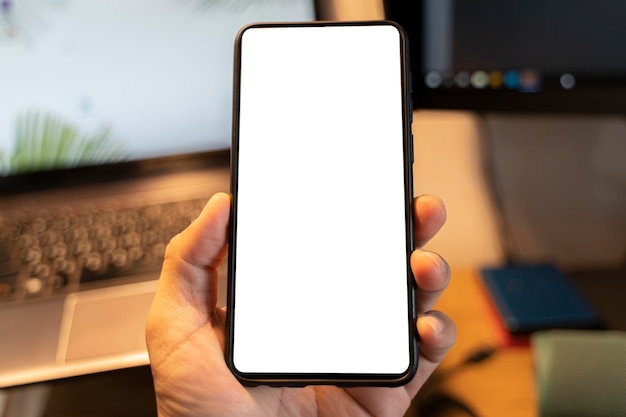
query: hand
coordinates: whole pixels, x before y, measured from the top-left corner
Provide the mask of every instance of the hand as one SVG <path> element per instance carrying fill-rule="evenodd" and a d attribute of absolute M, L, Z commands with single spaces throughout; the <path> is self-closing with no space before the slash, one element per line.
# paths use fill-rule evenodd
<path fill-rule="evenodd" d="M 302 388 L 274 388 L 263 386 L 251 388 L 242 386 L 231 373 L 224 361 L 225 328 L 225 310 L 216 307 L 218 287 L 217 269 L 226 254 L 231 200 L 229 194 L 219 193 L 212 197 L 198 218 L 184 231 L 171 240 L 168 246 L 158 288 L 147 322 L 146 335 L 160 417 L 205 416 L 299 416 L 402 416 L 410 404 L 411 400 L 451 347 L 455 339 L 455 325 L 442 312 L 430 311 L 449 281 L 450 273 L 448 266 L 442 258 L 431 252 L 416 250 L 411 256 L 411 266 L 419 286 L 417 327 L 421 338 L 418 372 L 408 384 L 396 388 L 364 387 L 343 389 L 332 386 L 309 386 Z M 445 221 L 445 209 L 440 199 L 430 196 L 420 196 L 415 202 L 416 241 L 420 247 L 436 234 Z"/>

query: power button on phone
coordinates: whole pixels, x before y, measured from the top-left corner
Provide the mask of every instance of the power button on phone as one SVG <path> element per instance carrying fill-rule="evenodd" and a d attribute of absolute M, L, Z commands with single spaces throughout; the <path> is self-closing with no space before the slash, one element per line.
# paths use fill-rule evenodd
<path fill-rule="evenodd" d="M 418 317 L 417 301 L 417 289 L 414 285 L 411 292 L 412 312 L 412 314 L 413 320 L 416 321 Z"/>

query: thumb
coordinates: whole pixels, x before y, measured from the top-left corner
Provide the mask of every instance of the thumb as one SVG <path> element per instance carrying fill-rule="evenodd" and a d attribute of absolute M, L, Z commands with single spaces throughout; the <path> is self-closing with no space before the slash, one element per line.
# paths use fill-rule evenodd
<path fill-rule="evenodd" d="M 210 199 L 197 219 L 189 225 L 186 229 L 171 240 L 167 248 L 157 292 L 154 302 L 167 311 L 173 308 L 192 306 L 206 314 L 216 307 L 217 299 L 217 269 L 226 255 L 231 200 L 229 195 L 224 193 L 217 193 Z"/>
<path fill-rule="evenodd" d="M 228 230 L 231 200 L 229 195 L 225 193 L 216 193 L 208 202 L 197 219 L 171 241 L 166 254 L 166 261 L 178 262 L 182 261 L 201 269 L 210 268 L 217 268 L 221 263 L 225 255 L 228 241 Z"/>
<path fill-rule="evenodd" d="M 230 195 L 220 192 L 211 198 L 197 219 L 182 232 L 173 238 L 168 245 L 156 293 L 146 323 L 146 340 L 151 362 L 157 364 L 167 359 L 170 352 L 198 329 L 208 324 L 212 324 L 212 319 L 217 303 L 217 268 L 226 254 L 230 208 Z"/>

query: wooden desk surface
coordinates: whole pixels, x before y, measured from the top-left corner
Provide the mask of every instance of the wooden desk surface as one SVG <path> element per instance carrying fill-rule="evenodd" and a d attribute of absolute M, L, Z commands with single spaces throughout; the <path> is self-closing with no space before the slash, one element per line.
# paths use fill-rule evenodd
<path fill-rule="evenodd" d="M 504 341 L 493 312 L 479 281 L 478 271 L 466 270 L 457 270 L 453 269 L 452 279 L 448 289 L 439 301 L 437 308 L 451 317 L 457 326 L 457 341 L 442 364 L 441 369 L 458 364 L 469 354 L 486 345 L 498 346 L 498 350 L 488 359 L 478 364 L 472 365 L 460 370 L 449 378 L 444 385 L 445 389 L 473 409 L 479 417 L 532 417 L 537 415 L 531 347 L 525 346 L 502 346 Z"/>

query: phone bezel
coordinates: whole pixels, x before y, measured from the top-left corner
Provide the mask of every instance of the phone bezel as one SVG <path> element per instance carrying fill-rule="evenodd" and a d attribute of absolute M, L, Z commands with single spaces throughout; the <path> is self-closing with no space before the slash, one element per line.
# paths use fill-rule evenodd
<path fill-rule="evenodd" d="M 231 209 L 230 240 L 228 255 L 228 289 L 227 296 L 225 356 L 227 365 L 235 377 L 243 384 L 249 386 L 265 385 L 276 386 L 332 385 L 345 387 L 360 386 L 383 386 L 390 387 L 403 385 L 411 379 L 417 371 L 419 351 L 419 337 L 415 323 L 417 316 L 417 289 L 410 267 L 410 254 L 415 248 L 413 232 L 413 184 L 412 175 L 413 153 L 413 139 L 411 131 L 412 117 L 411 87 L 407 37 L 401 26 L 394 22 L 383 20 L 379 21 L 357 21 L 351 22 L 321 21 L 309 22 L 255 23 L 243 27 L 237 35 L 235 44 L 233 116 L 231 158 L 231 193 L 233 197 Z M 236 242 L 238 197 L 239 107 L 240 77 L 242 37 L 249 29 L 339 26 L 369 26 L 383 25 L 393 26 L 399 32 L 400 46 L 402 103 L 404 170 L 406 240 L 407 244 L 407 293 L 408 301 L 407 322 L 410 340 L 409 347 L 409 366 L 404 372 L 397 374 L 299 373 L 252 373 L 239 371 L 234 364 L 233 355 L 234 314 L 236 305 L 235 286 Z"/>

